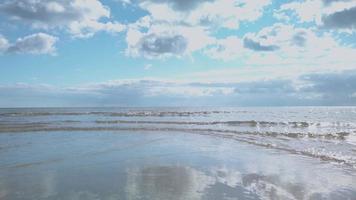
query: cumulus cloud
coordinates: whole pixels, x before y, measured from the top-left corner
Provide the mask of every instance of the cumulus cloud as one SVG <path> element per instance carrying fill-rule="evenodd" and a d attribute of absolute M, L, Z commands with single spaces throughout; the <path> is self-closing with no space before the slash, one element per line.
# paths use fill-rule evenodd
<path fill-rule="evenodd" d="M 276 24 L 263 28 L 258 32 L 252 32 L 245 34 L 244 38 L 232 37 L 218 39 L 212 44 L 204 52 L 213 58 L 221 58 L 236 59 L 241 61 L 248 66 L 256 65 L 261 66 L 274 66 L 289 65 L 298 66 L 303 69 L 308 68 L 316 69 L 323 66 L 332 69 L 351 67 L 356 60 L 356 49 L 339 43 L 329 32 L 320 32 L 306 28 L 300 28 L 280 23 Z M 278 49 L 278 53 L 271 53 L 277 51 Z"/>
<path fill-rule="evenodd" d="M 0 35 L 0 52 L 5 53 L 27 54 L 55 54 L 56 49 L 55 46 L 56 41 L 57 42 L 58 38 L 44 33 L 34 33 L 36 34 L 29 35 L 22 38 L 18 38 L 14 43 L 9 43 L 7 39 L 4 37 Z"/>
<path fill-rule="evenodd" d="M 332 29 L 336 29 L 349 31 L 354 30 L 356 26 L 353 19 L 355 18 L 356 14 L 356 2 L 351 0 L 306 0 L 301 2 L 294 2 L 283 4 L 276 12 L 278 17 L 282 19 L 282 18 L 289 19 L 293 14 L 297 16 L 300 22 L 313 22 L 319 27 Z"/>
<path fill-rule="evenodd" d="M 110 19 L 110 10 L 97 0 L 65 0 L 59 1 L 49 0 L 8 0 L 0 4 L 0 12 L 7 16 L 13 20 L 27 23 L 36 28 L 48 29 L 49 28 L 64 28 L 74 35 L 76 37 L 87 37 L 91 36 L 98 31 L 120 32 L 124 29 L 123 25 L 117 22 L 101 22 L 100 19 Z"/>
<path fill-rule="evenodd" d="M 205 2 L 212 2 L 216 0 L 142 0 L 142 2 L 149 2 L 153 3 L 162 4 L 162 3 L 167 4 L 175 10 L 183 12 L 190 11 L 196 8 L 201 4 Z"/>
<path fill-rule="evenodd" d="M 186 0 L 180 1 L 182 0 L 144 0 L 139 4 L 142 9 L 147 10 L 155 21 L 167 21 L 171 23 L 182 24 L 186 24 L 191 26 L 202 25 L 213 28 L 215 26 L 232 29 L 236 29 L 239 27 L 239 23 L 243 21 L 254 21 L 263 15 L 263 8 L 272 2 L 269 0 L 195 0 L 190 1 Z"/>
<path fill-rule="evenodd" d="M 304 47 L 306 45 L 307 41 L 307 36 L 308 36 L 306 32 L 301 30 L 302 31 L 297 32 L 292 36 L 291 40 L 291 44 L 296 45 L 300 47 Z"/>
<path fill-rule="evenodd" d="M 149 34 L 141 38 L 137 45 L 138 45 L 138 51 L 142 54 L 148 57 L 156 57 L 168 55 L 182 55 L 185 51 L 187 47 L 187 39 L 180 35 L 163 35 Z"/>
<path fill-rule="evenodd" d="M 334 57 L 335 61 L 352 60 L 352 55 L 345 59 L 345 53 L 339 58 L 333 55 L 348 51 L 352 54 L 354 51 L 341 45 L 331 36 L 316 29 L 296 26 L 280 23 L 265 27 L 257 32 L 251 32 L 241 37 L 229 35 L 221 38 L 217 31 L 228 29 L 238 29 L 240 22 L 252 22 L 263 15 L 265 7 L 269 5 L 272 1 L 216 0 L 176 1 L 160 0 L 144 0 L 142 1 L 131 1 L 131 3 L 137 3 L 140 8 L 148 12 L 148 15 L 141 18 L 134 23 L 130 24 L 126 39 L 128 46 L 126 54 L 130 56 L 142 56 L 152 58 L 160 58 L 174 56 L 190 55 L 196 51 L 200 51 L 214 59 L 231 60 L 241 58 L 246 64 L 264 63 L 268 60 L 278 64 L 283 64 L 287 62 L 294 62 L 294 64 L 303 64 L 307 62 L 321 63 L 323 58 Z M 282 4 L 277 13 L 289 15 L 291 11 L 303 22 L 314 22 L 321 27 L 323 23 L 331 27 L 327 17 L 336 12 L 352 6 L 355 2 L 344 0 L 307 0 Z M 165 41 L 170 41 L 173 46 L 182 48 L 161 48 Z M 278 50 L 283 53 L 276 55 L 270 53 Z M 177 42 L 172 42 L 173 37 Z M 147 46 L 151 48 L 142 48 Z"/>
<path fill-rule="evenodd" d="M 297 47 L 301 47 L 306 44 L 308 35 L 305 29 L 298 29 L 291 26 L 277 23 L 269 27 L 265 27 L 258 32 L 253 33 L 248 33 L 242 38 L 234 36 L 228 36 L 230 37 L 215 40 L 215 42 L 211 44 L 205 52 L 208 55 L 213 58 L 221 59 L 225 60 L 229 60 L 238 58 L 247 61 L 255 59 L 255 56 L 261 54 L 268 59 L 272 58 L 267 56 L 276 56 L 276 54 L 263 55 L 266 53 L 275 51 L 280 50 L 294 49 L 294 51 L 298 51 Z M 252 53 L 248 51 L 245 50 L 251 50 L 254 52 Z"/>
<path fill-rule="evenodd" d="M 127 32 L 126 41 L 128 46 L 126 50 L 126 54 L 133 57 L 142 56 L 149 58 L 164 58 L 174 56 L 178 57 L 185 55 L 189 55 L 194 52 L 202 49 L 213 42 L 214 40 L 204 28 L 200 27 L 193 27 L 178 25 L 172 25 L 165 23 L 151 24 L 147 17 L 135 24 L 131 25 Z"/>
<path fill-rule="evenodd" d="M 78 20 L 83 17 L 81 12 L 80 12 L 74 7 L 69 4 L 69 1 L 58 2 L 54 1 L 48 1 L 26 0 L 28 1 L 20 0 L 16 0 L 12 1 L 6 1 L 2 3 L 0 8 L 2 13 L 8 14 L 11 18 L 21 20 L 37 23 L 36 26 L 49 26 L 64 25 L 71 21 Z"/>
<path fill-rule="evenodd" d="M 0 35 L 0 52 L 3 52 L 7 50 L 5 49 L 7 49 L 9 45 L 8 41 L 4 36 Z"/>
<path fill-rule="evenodd" d="M 236 58 L 238 57 L 242 57 L 243 51 L 243 43 L 241 39 L 235 36 L 229 36 L 229 37 L 217 40 L 204 51 L 205 54 L 212 58 L 217 59 L 221 59 L 225 61 L 231 60 Z"/>
<path fill-rule="evenodd" d="M 54 46 L 57 40 L 57 38 L 53 36 L 43 33 L 37 33 L 17 39 L 17 41 L 9 46 L 6 51 L 6 52 L 10 53 L 14 53 L 27 54 L 25 53 L 34 54 L 52 54 L 56 51 Z"/>
<path fill-rule="evenodd" d="M 294 15 L 296 15 L 301 22 L 305 22 L 320 21 L 319 19 L 321 15 L 323 7 L 323 4 L 321 0 L 306 0 L 304 1 L 296 1 L 288 3 L 282 4 L 279 9 L 274 12 L 278 13 L 277 17 L 278 16 L 283 16 L 280 18 L 289 19 Z M 293 13 L 288 13 L 291 12 Z"/>
<path fill-rule="evenodd" d="M 351 8 L 336 12 L 329 15 L 323 16 L 322 20 L 323 24 L 323 27 L 329 28 L 342 29 L 356 29 L 356 6 Z"/>
<path fill-rule="evenodd" d="M 276 45 L 264 45 L 259 42 L 255 41 L 252 39 L 248 38 L 244 38 L 243 43 L 244 41 L 244 47 L 255 51 L 275 51 L 279 49 L 280 48 Z"/>

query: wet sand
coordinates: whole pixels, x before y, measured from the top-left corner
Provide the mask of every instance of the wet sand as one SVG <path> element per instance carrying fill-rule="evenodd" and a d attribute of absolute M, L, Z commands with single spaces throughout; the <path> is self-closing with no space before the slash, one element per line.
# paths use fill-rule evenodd
<path fill-rule="evenodd" d="M 306 156 L 293 154 L 226 138 L 182 132 L 100 131 L 95 132 L 75 131 L 57 131 L 51 132 L 0 133 L 0 199 L 81 199 L 85 200 L 98 199 L 185 199 L 336 199 L 356 199 L 356 170 L 352 167 Z"/>

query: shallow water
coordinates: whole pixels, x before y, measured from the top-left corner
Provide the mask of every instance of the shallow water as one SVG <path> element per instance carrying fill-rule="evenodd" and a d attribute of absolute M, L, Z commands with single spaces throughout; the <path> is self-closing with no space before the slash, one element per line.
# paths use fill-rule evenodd
<path fill-rule="evenodd" d="M 356 107 L 322 108 L 304 107 L 300 108 L 171 108 L 149 109 L 120 108 L 44 109 L 0 109 L 0 199 L 356 199 L 355 137 Z"/>

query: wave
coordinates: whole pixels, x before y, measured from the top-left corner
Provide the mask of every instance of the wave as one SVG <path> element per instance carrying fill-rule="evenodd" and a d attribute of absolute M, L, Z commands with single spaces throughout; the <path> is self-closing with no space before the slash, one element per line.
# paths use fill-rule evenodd
<path fill-rule="evenodd" d="M 276 143 L 266 142 L 262 140 L 258 140 L 257 138 L 252 138 L 247 136 L 260 136 L 279 137 L 283 136 L 293 138 L 305 137 L 306 135 L 302 133 L 287 133 L 265 132 L 264 133 L 258 132 L 235 131 L 229 130 L 210 129 L 190 128 L 191 129 L 183 128 L 164 128 L 132 127 L 124 128 L 126 127 L 39 127 L 34 126 L 30 127 L 12 128 L 4 129 L 0 129 L 0 132 L 5 132 L 9 133 L 14 132 L 39 132 L 62 131 L 144 131 L 148 132 L 152 131 L 179 132 L 184 132 L 196 134 L 206 135 L 236 140 L 242 142 L 262 147 L 283 151 L 288 153 L 301 155 L 320 159 L 320 160 L 333 162 L 347 165 L 356 168 L 356 160 L 351 156 L 347 156 L 340 153 L 329 152 L 315 148 L 298 149 L 283 145 L 279 145 Z M 318 135 L 308 134 L 308 137 L 312 137 L 314 138 L 318 137 L 323 138 L 344 139 L 346 133 L 338 133 L 340 134 Z"/>
<path fill-rule="evenodd" d="M 324 149 L 310 148 L 309 148 L 305 150 L 300 150 L 282 146 L 279 146 L 275 144 L 271 143 L 256 141 L 254 140 L 242 139 L 234 137 L 232 139 L 258 146 L 274 149 L 286 152 L 293 154 L 301 155 L 316 158 L 325 161 L 333 162 L 346 165 L 351 167 L 356 168 L 356 161 L 353 156 L 347 156 L 340 153 L 330 152 L 325 151 Z"/>
<path fill-rule="evenodd" d="M 112 124 L 131 123 L 140 124 L 138 123 L 147 124 L 174 124 L 181 125 L 179 124 L 186 125 L 211 125 L 224 124 L 234 126 L 234 125 L 239 126 L 243 125 L 250 126 L 283 126 L 302 127 L 308 127 L 312 125 L 320 126 L 320 123 L 297 122 L 274 122 L 249 120 L 243 121 L 212 121 L 208 122 L 186 121 L 149 121 L 139 120 L 135 121 L 123 120 L 97 120 L 94 122 L 101 124 Z"/>
<path fill-rule="evenodd" d="M 42 123 L 27 123 L 25 124 L 0 125 L 0 133 L 15 132 L 31 132 L 54 131 L 116 131 L 170 131 L 197 131 L 225 133 L 232 133 L 242 135 L 254 135 L 270 137 L 302 138 L 308 138 L 331 139 L 344 140 L 351 134 L 348 132 L 340 132 L 320 134 L 321 133 L 301 132 L 287 132 L 265 131 L 243 131 L 227 129 L 209 128 L 194 128 L 162 127 L 131 127 L 109 126 L 93 126 L 89 127 L 77 126 L 53 126 L 52 124 Z M 168 124 L 195 124 L 197 125 L 212 124 L 207 122 L 165 122 L 143 121 L 122 121 L 118 123 L 127 123 L 132 124 L 145 123 L 160 124 L 158 123 Z"/>
<path fill-rule="evenodd" d="M 232 113 L 232 111 L 129 111 L 127 112 L 16 112 L 0 113 L 0 116 L 5 117 L 29 116 L 46 116 L 65 115 L 63 116 L 70 115 L 74 116 L 83 115 L 102 115 L 107 116 L 126 117 L 130 117 L 151 116 L 156 117 L 173 116 L 187 116 L 200 115 L 221 114 L 225 114 Z"/>
<path fill-rule="evenodd" d="M 314 123 L 300 122 L 277 122 L 257 121 L 253 120 L 241 121 L 208 121 L 204 122 L 198 121 L 161 121 L 153 120 L 151 121 L 143 120 L 96 120 L 94 122 L 98 124 L 164 124 L 171 125 L 169 124 L 180 125 L 217 125 L 221 124 L 233 126 L 249 126 L 253 127 L 260 126 L 283 126 L 294 125 L 291 127 L 298 127 L 297 123 L 298 124 L 303 124 L 303 127 L 307 127 L 313 124 Z M 60 123 L 79 123 L 82 121 L 76 120 L 64 120 L 62 121 L 52 121 L 47 123 L 39 122 L 36 124 Z M 6 121 L 2 120 L 1 122 L 0 120 L 0 125 L 7 125 L 12 124 L 16 125 L 27 124 L 35 124 L 37 123 L 15 123 L 12 121 Z"/>

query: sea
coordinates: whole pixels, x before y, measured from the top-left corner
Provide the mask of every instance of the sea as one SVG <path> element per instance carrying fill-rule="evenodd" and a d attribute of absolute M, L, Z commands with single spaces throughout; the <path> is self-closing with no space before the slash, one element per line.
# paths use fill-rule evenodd
<path fill-rule="evenodd" d="M 103 108 L 0 108 L 0 199 L 356 199 L 356 107 L 171 107 L 133 108 L 107 107 Z"/>

